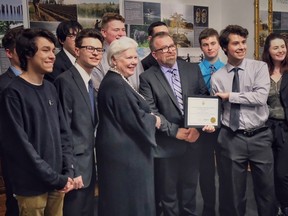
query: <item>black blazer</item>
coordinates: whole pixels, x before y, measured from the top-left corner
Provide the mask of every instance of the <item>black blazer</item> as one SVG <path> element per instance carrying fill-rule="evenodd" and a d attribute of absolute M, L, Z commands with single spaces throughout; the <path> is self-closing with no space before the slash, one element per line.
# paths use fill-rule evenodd
<path fill-rule="evenodd" d="M 90 103 L 89 95 L 85 84 L 81 76 L 75 66 L 72 66 L 70 69 L 59 75 L 56 79 L 54 83 L 57 89 L 59 96 L 69 128 L 71 129 L 72 135 L 72 143 L 74 150 L 75 164 L 75 177 L 82 175 L 84 187 L 88 187 L 90 183 L 92 175 L 92 171 L 95 167 L 94 153 L 95 141 L 95 128 L 98 121 L 96 113 L 94 115 L 96 119 L 93 119 L 92 109 Z M 95 108 L 96 106 L 96 96 L 95 98 Z"/>
<path fill-rule="evenodd" d="M 158 145 L 155 151 L 155 157 L 169 157 L 178 155 L 184 153 L 188 145 L 190 146 L 195 145 L 188 142 L 176 139 L 176 135 L 179 127 L 184 127 L 184 118 L 182 115 L 176 98 L 171 87 L 162 71 L 161 72 L 160 66 L 152 66 L 140 75 L 140 87 L 139 91 L 145 98 L 149 104 L 153 113 L 161 117 L 161 127 L 156 133 L 156 141 Z M 181 82 L 181 85 L 183 97 L 194 95 L 209 95 L 208 91 L 206 87 L 198 64 L 181 61 L 177 60 Z"/>
<path fill-rule="evenodd" d="M 52 82 L 62 73 L 72 67 L 73 65 L 70 60 L 66 54 L 63 49 L 61 51 L 57 53 L 55 63 L 54 61 L 53 72 L 51 73 L 45 74 L 44 78 L 49 81 Z"/>
<path fill-rule="evenodd" d="M 11 83 L 14 77 L 16 77 L 16 76 L 10 67 L 9 67 L 7 71 L 0 76 L 0 95 L 4 89 Z"/>
<path fill-rule="evenodd" d="M 283 73 L 282 80 L 280 88 L 280 97 L 282 104 L 284 108 L 285 113 L 285 117 L 288 124 L 288 71 L 286 71 Z"/>

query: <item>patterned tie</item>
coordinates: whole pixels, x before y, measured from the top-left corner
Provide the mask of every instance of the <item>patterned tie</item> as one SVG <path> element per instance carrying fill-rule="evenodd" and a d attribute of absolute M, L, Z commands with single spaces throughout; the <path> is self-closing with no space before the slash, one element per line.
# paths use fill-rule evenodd
<path fill-rule="evenodd" d="M 216 69 L 214 65 L 212 64 L 209 66 L 210 70 L 210 75 L 212 75 L 215 71 L 216 73 Z"/>
<path fill-rule="evenodd" d="M 183 115 L 184 112 L 184 109 L 182 93 L 180 77 L 179 76 L 176 72 L 176 69 L 167 70 L 172 74 L 172 85 L 174 92 L 175 95 L 177 99 L 179 107 Z"/>
<path fill-rule="evenodd" d="M 92 84 L 92 80 L 91 78 L 88 82 L 88 89 L 89 97 L 91 105 L 93 119 L 94 119 L 95 109 L 94 93 L 93 82 Z"/>
<path fill-rule="evenodd" d="M 235 131 L 239 128 L 240 114 L 240 104 L 232 103 L 231 102 L 230 117 L 230 128 L 234 131 Z M 239 80 L 239 76 L 238 74 L 239 68 L 233 68 L 232 71 L 234 71 L 234 74 L 232 86 L 232 92 L 238 92 L 240 91 Z"/>

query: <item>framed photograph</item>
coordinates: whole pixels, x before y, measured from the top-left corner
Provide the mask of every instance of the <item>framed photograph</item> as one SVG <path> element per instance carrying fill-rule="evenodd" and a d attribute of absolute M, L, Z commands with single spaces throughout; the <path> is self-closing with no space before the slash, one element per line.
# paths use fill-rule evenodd
<path fill-rule="evenodd" d="M 186 107 L 184 117 L 185 115 L 185 127 L 190 127 L 201 128 L 205 126 L 206 125 L 212 125 L 215 127 L 219 127 L 220 125 L 220 115 L 221 103 L 219 98 L 214 96 L 188 96 L 186 99 Z"/>

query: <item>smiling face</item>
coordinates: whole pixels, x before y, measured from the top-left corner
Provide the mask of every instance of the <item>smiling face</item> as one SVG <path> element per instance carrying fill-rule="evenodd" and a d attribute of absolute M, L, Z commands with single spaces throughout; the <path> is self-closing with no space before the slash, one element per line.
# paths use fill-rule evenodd
<path fill-rule="evenodd" d="M 138 63 L 138 56 L 137 52 L 135 48 L 130 48 L 120 54 L 113 57 L 112 56 L 112 60 L 113 64 L 122 75 L 127 78 L 133 75 L 135 71 L 135 69 Z"/>
<path fill-rule="evenodd" d="M 163 36 L 165 37 L 161 37 L 155 38 L 154 45 L 155 49 L 152 53 L 153 57 L 156 59 L 159 64 L 167 67 L 171 67 L 175 64 L 177 56 L 177 50 L 174 42 L 170 36 Z M 163 48 L 167 48 L 168 46 L 169 48 L 166 53 L 162 51 Z"/>
<path fill-rule="evenodd" d="M 81 46 L 83 48 L 76 47 L 75 50 L 77 60 L 76 61 L 80 66 L 84 68 L 84 69 L 87 73 L 91 73 L 94 67 L 98 65 L 100 62 L 102 58 L 102 53 L 95 50 L 92 52 L 86 49 L 86 46 L 90 46 L 96 48 L 102 48 L 102 44 L 101 41 L 95 38 L 87 37 L 88 38 L 83 38 L 83 40 Z"/>
<path fill-rule="evenodd" d="M 111 20 L 113 21 L 108 22 L 106 26 L 101 29 L 101 32 L 105 40 L 108 44 L 112 43 L 114 40 L 118 39 L 123 36 L 126 36 L 126 32 L 125 25 L 122 21 L 118 20 Z"/>
<path fill-rule="evenodd" d="M 246 55 L 247 46 L 246 39 L 246 38 L 236 34 L 230 34 L 229 37 L 229 42 L 227 48 L 222 49 L 226 52 L 227 52 L 228 61 L 231 65 L 236 66 L 237 66 L 242 62 Z"/>
<path fill-rule="evenodd" d="M 53 67 L 55 59 L 55 44 L 45 38 L 41 37 L 37 37 L 39 38 L 36 38 L 35 43 L 38 49 L 34 56 L 32 57 L 27 57 L 28 61 L 28 67 L 29 69 L 42 74 L 49 73 L 53 71 Z"/>
<path fill-rule="evenodd" d="M 269 53 L 271 57 L 274 64 L 279 63 L 280 63 L 285 59 L 287 52 L 287 48 L 284 40 L 279 38 L 277 38 L 275 39 L 270 41 Z"/>

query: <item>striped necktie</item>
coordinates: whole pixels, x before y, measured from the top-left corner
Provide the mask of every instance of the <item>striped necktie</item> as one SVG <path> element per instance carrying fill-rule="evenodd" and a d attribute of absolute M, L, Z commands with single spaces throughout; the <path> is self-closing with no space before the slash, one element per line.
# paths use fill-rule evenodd
<path fill-rule="evenodd" d="M 176 73 L 176 69 L 171 69 L 167 71 L 172 74 L 172 80 L 171 78 L 172 83 L 172 87 L 175 95 L 177 99 L 179 107 L 183 115 L 184 111 L 183 99 L 182 92 L 181 83 L 179 75 Z"/>

